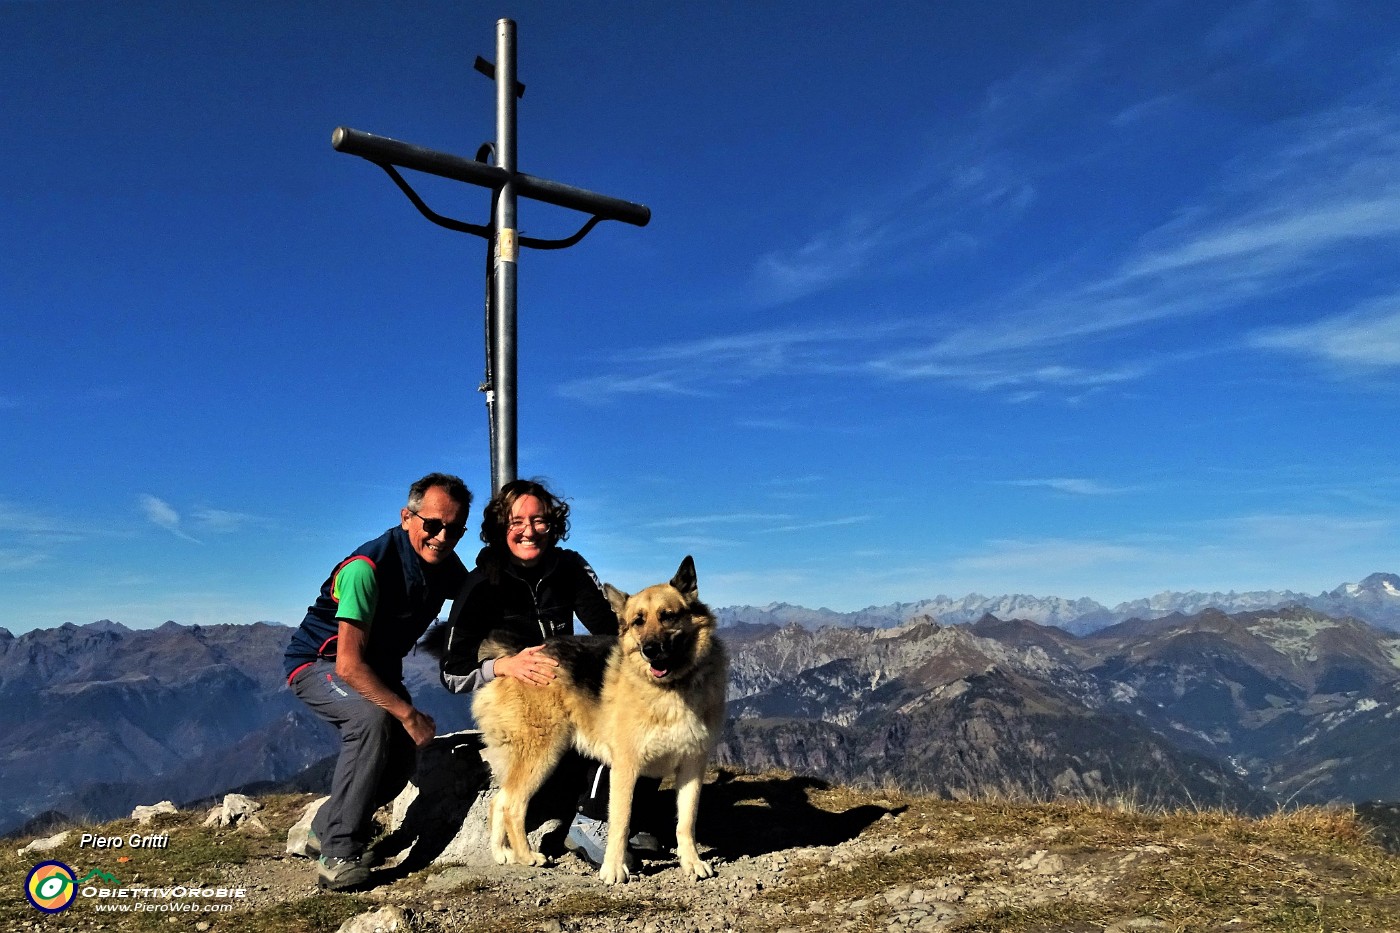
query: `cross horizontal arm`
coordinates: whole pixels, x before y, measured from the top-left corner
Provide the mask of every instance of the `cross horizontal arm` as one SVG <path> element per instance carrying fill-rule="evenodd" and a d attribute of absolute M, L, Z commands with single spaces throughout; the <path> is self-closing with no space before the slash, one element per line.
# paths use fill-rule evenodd
<path fill-rule="evenodd" d="M 345 127 L 338 127 L 332 134 L 332 146 L 337 151 L 358 156 L 379 164 L 384 163 L 498 190 L 511 178 L 511 174 L 500 167 Z M 514 176 L 517 195 L 586 213 L 603 219 L 616 220 L 638 226 L 645 226 L 651 218 L 650 209 L 645 206 L 558 182 L 517 172 Z"/>

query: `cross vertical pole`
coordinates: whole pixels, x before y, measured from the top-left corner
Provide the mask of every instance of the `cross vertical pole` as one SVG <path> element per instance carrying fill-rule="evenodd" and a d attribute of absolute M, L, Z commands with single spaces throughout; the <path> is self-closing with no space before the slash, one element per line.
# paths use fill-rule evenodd
<path fill-rule="evenodd" d="M 478 57 L 473 68 L 493 79 L 496 87 L 496 142 L 481 148 L 474 160 L 342 126 L 332 132 L 332 145 L 337 151 L 361 157 L 382 168 L 425 218 L 449 230 L 473 234 L 487 240 L 486 335 L 487 374 L 482 386 L 488 411 L 493 495 L 517 478 L 518 449 L 517 440 L 517 265 L 520 248 L 560 249 L 575 245 L 601 221 L 612 220 L 645 227 L 652 216 L 648 207 L 557 181 L 517 172 L 516 103 L 525 87 L 517 82 L 515 22 L 505 17 L 497 21 L 495 65 Z M 443 216 L 431 209 L 397 169 L 401 168 L 488 188 L 492 193 L 490 223 L 476 224 Z M 558 240 L 518 235 L 517 198 L 532 199 L 589 215 L 589 219 L 572 235 Z M 495 166 L 485 160 L 494 154 Z"/>
<path fill-rule="evenodd" d="M 491 431 L 492 475 L 493 494 L 517 477 L 517 309 L 516 296 L 518 252 L 516 170 L 516 46 L 514 21 L 503 17 L 497 23 L 495 72 L 496 94 L 496 165 L 508 174 L 495 196 L 492 247 L 493 283 L 490 312 L 492 375 L 495 400 Z"/>

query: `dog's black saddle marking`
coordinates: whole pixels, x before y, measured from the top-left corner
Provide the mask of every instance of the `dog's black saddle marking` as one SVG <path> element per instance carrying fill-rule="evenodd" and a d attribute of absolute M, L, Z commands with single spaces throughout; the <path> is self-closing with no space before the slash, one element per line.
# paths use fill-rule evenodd
<path fill-rule="evenodd" d="M 575 684 L 595 697 L 601 695 L 607 662 L 618 640 L 614 635 L 549 638 L 545 643 L 547 653 L 556 658 L 563 669 L 567 671 Z"/>

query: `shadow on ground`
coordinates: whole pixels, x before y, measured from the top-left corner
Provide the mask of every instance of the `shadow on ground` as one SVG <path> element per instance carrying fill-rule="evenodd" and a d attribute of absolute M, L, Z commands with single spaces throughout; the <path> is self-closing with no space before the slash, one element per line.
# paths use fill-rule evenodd
<path fill-rule="evenodd" d="M 699 845 L 724 862 L 793 848 L 831 847 L 854 838 L 878 819 L 896 810 L 872 804 L 858 805 L 837 813 L 812 804 L 812 793 L 830 789 L 829 782 L 809 776 L 747 776 L 721 770 L 703 789 L 696 835 Z M 402 826 L 375 845 L 387 857 L 409 850 L 403 863 L 376 873 L 376 883 L 394 880 L 432 864 L 463 824 L 479 793 L 487 792 L 490 776 L 478 760 L 474 767 L 456 772 L 440 767 L 431 771 L 443 785 L 426 787 L 410 807 Z M 564 835 L 594 769 L 582 759 L 570 754 L 531 802 L 526 828 L 543 833 L 535 840 L 539 850 L 554 859 L 565 857 Z M 674 789 L 656 790 L 643 781 L 635 799 L 631 832 L 650 831 L 667 851 L 675 846 L 676 796 Z M 660 862 L 655 871 L 674 860 L 671 855 L 639 855 Z M 483 864 L 492 862 L 483 834 L 480 853 Z"/>
<path fill-rule="evenodd" d="M 1400 854 L 1400 803 L 1368 802 L 1356 805 L 1355 812 L 1358 820 L 1370 827 L 1377 842 L 1388 851 L 1395 854 Z"/>
<path fill-rule="evenodd" d="M 727 859 L 764 854 L 790 848 L 807 847 L 830 847 L 854 838 L 870 825 L 888 813 L 899 811 L 871 804 L 860 805 L 841 812 L 831 812 L 811 804 L 810 796 L 813 791 L 826 790 L 831 786 L 827 781 L 807 776 L 779 776 L 739 779 L 729 772 L 721 771 L 717 780 L 706 785 L 702 797 L 697 837 L 701 844 L 711 846 L 717 854 Z M 667 792 L 659 795 L 674 815 L 674 793 Z"/>

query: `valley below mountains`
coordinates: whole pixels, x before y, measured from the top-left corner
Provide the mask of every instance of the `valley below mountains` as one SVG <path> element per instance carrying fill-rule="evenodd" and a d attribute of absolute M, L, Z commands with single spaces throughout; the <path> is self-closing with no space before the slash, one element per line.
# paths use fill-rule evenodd
<path fill-rule="evenodd" d="M 1080 600 L 1086 613 L 1052 626 L 1027 596 L 970 620 L 952 612 L 903 615 L 922 603 L 846 615 L 774 606 L 719 610 L 731 658 L 729 724 L 717 756 L 719 765 L 755 772 L 776 768 L 851 784 L 897 787 L 952 798 L 1131 800 L 1144 805 L 1214 807 L 1255 812 L 1292 804 L 1400 799 L 1396 717 L 1400 702 L 1400 577 L 1377 574 L 1329 593 L 1333 613 L 1296 598 L 1245 610 L 1184 604 L 1114 621 Z M 276 624 L 184 626 L 172 622 L 150 631 L 99 621 L 0 638 L 0 832 L 38 831 L 49 818 L 107 819 L 165 798 L 182 804 L 236 789 L 324 790 L 334 737 L 284 687 L 280 660 L 291 629 Z M 439 687 L 434 660 L 419 651 L 406 660 L 409 687 L 444 733 L 469 726 L 466 700 Z"/>

